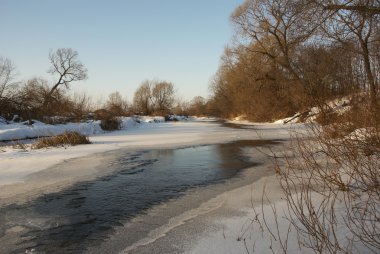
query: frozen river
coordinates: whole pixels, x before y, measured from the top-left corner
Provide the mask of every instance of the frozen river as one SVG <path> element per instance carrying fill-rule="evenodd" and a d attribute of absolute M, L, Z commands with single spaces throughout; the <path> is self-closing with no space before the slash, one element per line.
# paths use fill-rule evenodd
<path fill-rule="evenodd" d="M 240 133 L 240 139 L 226 141 L 221 138 L 222 143 L 204 144 L 194 144 L 190 146 L 182 146 L 174 145 L 168 148 L 153 147 L 148 149 L 136 148 L 122 148 L 107 152 L 107 159 L 96 168 L 106 168 L 108 173 L 95 178 L 76 182 L 58 190 L 33 197 L 24 202 L 12 203 L 0 207 L 0 251 L 4 253 L 23 253 L 27 252 L 48 253 L 62 253 L 102 252 L 106 250 L 115 253 L 128 250 L 134 252 L 132 246 L 149 236 L 151 232 L 169 223 L 171 219 L 199 206 L 219 194 L 254 181 L 260 170 L 268 161 L 257 148 L 272 147 L 282 143 L 277 139 L 243 139 L 253 129 L 233 129 L 222 127 L 217 123 L 206 123 L 214 128 L 220 128 L 227 132 Z"/>

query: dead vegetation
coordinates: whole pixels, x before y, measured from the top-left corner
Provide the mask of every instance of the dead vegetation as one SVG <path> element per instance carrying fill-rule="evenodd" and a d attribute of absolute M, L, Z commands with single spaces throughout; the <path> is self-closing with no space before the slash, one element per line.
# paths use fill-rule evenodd
<path fill-rule="evenodd" d="M 299 86 L 299 91 L 289 94 L 292 100 L 306 98 L 312 105 L 305 108 L 289 120 L 298 119 L 303 122 L 307 122 L 307 135 L 293 134 L 292 144 L 289 150 L 291 155 L 275 156 L 274 164 L 279 178 L 287 209 L 279 211 L 263 194 L 262 205 L 270 203 L 272 214 L 266 214 L 254 211 L 256 215 L 251 224 L 262 231 L 266 231 L 271 243 L 270 248 L 273 253 L 272 243 L 276 242 L 283 253 L 289 253 L 290 237 L 294 236 L 301 250 L 308 249 L 315 253 L 380 253 L 380 111 L 377 88 L 372 90 L 378 84 L 369 78 L 372 71 L 361 67 L 362 63 L 352 62 L 358 70 L 346 76 L 354 90 L 342 79 L 337 79 L 326 91 L 321 80 L 329 76 L 330 81 L 334 80 L 326 68 L 322 73 L 312 68 L 308 69 L 313 73 L 303 72 L 301 78 L 313 74 L 315 79 L 322 83 L 316 84 L 314 92 L 309 95 Z M 242 96 L 252 96 L 255 113 L 245 111 L 243 115 L 249 115 L 261 120 L 259 112 L 265 112 L 262 116 L 271 118 L 273 108 L 276 115 L 291 108 L 285 105 L 279 110 L 268 105 L 272 103 L 279 103 L 283 98 L 277 97 L 278 93 L 267 93 L 274 87 L 270 85 L 270 80 L 263 81 L 260 77 L 255 78 L 260 72 L 244 73 L 244 67 L 250 67 L 240 58 L 249 54 L 260 60 L 260 54 L 253 50 L 244 53 L 239 49 L 234 52 L 228 52 L 219 73 L 214 87 L 215 99 L 222 101 L 230 91 L 239 93 L 235 103 L 231 95 L 225 104 L 221 103 L 222 111 L 232 113 L 239 112 L 236 107 L 242 100 Z M 255 6 L 267 6 L 273 3 L 282 3 L 288 1 L 247 1 L 240 11 L 251 10 L 244 15 L 252 15 L 256 18 L 274 13 L 257 13 L 251 9 Z M 257 29 L 268 29 L 248 26 L 253 24 L 244 24 L 252 29 L 251 35 L 257 35 Z M 340 92 L 339 99 L 330 97 L 337 87 Z M 286 80 L 278 76 L 272 76 L 274 83 Z M 325 56 L 319 53 L 321 67 L 327 65 L 322 60 Z M 251 81 L 249 89 L 237 87 Z M 265 41 L 264 37 L 256 37 L 254 41 Z M 276 14 L 280 14 L 281 7 L 274 5 L 272 9 L 280 8 Z M 267 101 L 262 103 L 259 96 L 264 96 Z M 269 220 L 274 220 L 275 227 L 270 226 Z M 335 69 L 338 76 L 346 72 L 338 73 L 342 70 Z M 299 80 L 303 85 L 312 85 Z M 245 13 L 236 12 L 239 17 Z M 378 50 L 378 46 L 372 44 L 373 48 Z M 282 88 L 288 90 L 285 82 Z M 358 58 L 368 56 L 361 54 Z M 379 60 L 372 59 L 374 64 Z M 255 45 L 249 45 L 254 49 Z M 345 91 L 350 95 L 344 95 Z"/>
<path fill-rule="evenodd" d="M 27 151 L 28 148 L 26 144 L 25 144 L 20 141 L 12 141 L 11 145 L 13 149 L 19 149 L 17 150 Z"/>
<path fill-rule="evenodd" d="M 46 137 L 38 139 L 32 146 L 33 149 L 39 149 L 53 147 L 72 146 L 83 144 L 90 144 L 89 138 L 77 132 L 67 132 L 63 134 L 51 137 Z"/>
<path fill-rule="evenodd" d="M 356 253 L 369 252 L 378 253 L 380 249 L 380 149 L 379 112 L 377 108 L 373 109 L 370 103 L 351 106 L 351 110 L 332 118 L 323 116 L 326 121 L 324 125 L 314 123 L 308 125 L 308 132 L 306 136 L 295 134 L 291 146 L 292 156 L 278 157 L 274 161 L 287 207 L 286 211 L 278 211 L 275 205 L 271 206 L 272 214 L 261 215 L 257 213 L 256 219 L 252 223 L 267 231 L 271 241 L 278 243 L 283 253 L 288 253 L 290 235 L 295 234 L 300 249 L 308 249 L 315 253 Z M 268 221 L 273 216 L 275 220 L 276 227 L 268 226 Z M 265 199 L 266 194 L 263 194 L 263 206 Z M 284 222 L 288 230 L 284 231 Z"/>
<path fill-rule="evenodd" d="M 379 51 L 380 39 L 378 26 L 380 14 L 370 11 L 379 8 L 379 1 L 334 1 L 256 0 L 245 0 L 230 16 L 236 32 L 233 44 L 225 49 L 218 72 L 211 84 L 212 97 L 209 103 L 217 114 L 225 118 L 233 118 L 237 116 L 244 116 L 251 121 L 271 121 L 291 116 L 298 112 L 303 112 L 311 107 L 323 107 L 326 101 L 367 91 L 367 100 L 376 105 L 379 79 Z M 332 121 L 335 116 L 326 112 L 326 115 L 320 115 L 320 122 Z M 328 6 L 344 6 L 341 8 L 328 8 Z"/>

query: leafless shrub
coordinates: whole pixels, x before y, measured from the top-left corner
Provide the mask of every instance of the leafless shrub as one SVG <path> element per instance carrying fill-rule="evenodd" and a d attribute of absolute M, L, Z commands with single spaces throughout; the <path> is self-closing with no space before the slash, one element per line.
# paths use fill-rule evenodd
<path fill-rule="evenodd" d="M 64 97 L 65 97 L 63 91 L 59 90 L 55 90 L 50 96 L 49 93 L 50 88 L 47 81 L 43 79 L 39 78 L 34 78 L 29 80 L 21 87 L 20 92 L 20 109 L 23 115 L 27 118 L 43 119 L 43 116 L 50 115 L 58 115 L 62 113 L 66 107 Z M 52 100 L 48 108 L 44 108 L 43 105 L 45 99 L 49 95 Z"/>
<path fill-rule="evenodd" d="M 128 114 L 128 104 L 126 99 L 122 97 L 122 95 L 117 91 L 110 94 L 106 103 L 105 108 L 114 115 L 117 116 L 127 116 Z"/>
<path fill-rule="evenodd" d="M 88 94 L 84 93 L 74 93 L 69 99 L 69 105 L 72 109 L 71 111 L 76 118 L 79 119 L 83 118 L 83 116 L 90 112 L 91 112 L 93 106 L 92 103 L 92 99 Z"/>
<path fill-rule="evenodd" d="M 50 147 L 55 147 L 71 145 L 73 146 L 81 144 L 89 144 L 91 143 L 88 138 L 88 137 L 81 134 L 77 132 L 66 132 L 66 133 L 52 137 L 41 138 L 35 143 L 32 146 L 33 149 L 40 149 Z"/>
<path fill-rule="evenodd" d="M 339 115 L 336 112 L 328 111 L 323 110 L 325 111 L 320 112 L 316 117 L 315 121 L 321 125 L 324 126 L 331 124 L 335 122 L 338 116 Z"/>
<path fill-rule="evenodd" d="M 362 121 L 366 123 L 367 127 L 357 129 L 349 134 L 344 129 L 347 122 L 337 122 L 333 125 L 338 129 L 343 128 L 344 135 L 340 134 L 333 138 L 326 134 L 326 127 L 315 124 L 309 125 L 308 138 L 295 134 L 291 147 L 295 156 L 276 159 L 275 164 L 287 206 L 285 217 L 289 223 L 292 230 L 296 233 L 299 245 L 318 253 L 346 253 L 369 252 L 379 253 L 380 249 L 380 135 L 377 126 L 377 121 L 370 110 L 365 114 L 361 114 Z M 285 254 L 287 251 L 287 239 L 278 230 L 280 222 L 276 221 L 277 229 L 266 226 L 265 217 L 260 222 L 262 227 L 268 230 L 275 240 L 280 242 Z M 271 211 L 276 219 L 280 218 L 275 208 Z"/>
<path fill-rule="evenodd" d="M 79 59 L 78 52 L 70 48 L 60 48 L 55 51 L 51 51 L 49 54 L 49 60 L 51 64 L 51 68 L 47 72 L 57 77 L 57 82 L 51 87 L 48 93 L 44 98 L 43 106 L 46 108 L 52 99 L 51 96 L 62 86 L 66 88 L 73 82 L 79 81 L 87 79 L 87 70 Z"/>
<path fill-rule="evenodd" d="M 201 96 L 197 96 L 193 98 L 189 104 L 188 109 L 189 114 L 195 116 L 204 116 L 208 114 L 207 109 L 207 100 Z"/>

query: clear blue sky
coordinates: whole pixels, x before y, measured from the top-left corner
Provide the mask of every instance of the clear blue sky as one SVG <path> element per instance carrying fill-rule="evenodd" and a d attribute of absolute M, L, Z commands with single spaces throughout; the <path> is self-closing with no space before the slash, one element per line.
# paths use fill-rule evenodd
<path fill-rule="evenodd" d="M 51 79 L 46 72 L 49 67 L 48 54 L 50 50 L 65 47 L 73 48 L 79 52 L 79 57 L 88 69 L 89 80 L 73 84 L 72 88 L 81 91 L 86 91 L 95 97 L 103 94 L 105 98 L 109 93 L 117 90 L 127 97 L 132 98 L 134 91 L 144 79 L 157 79 L 170 81 L 174 83 L 180 95 L 185 99 L 190 99 L 196 95 L 207 96 L 210 79 L 217 69 L 222 52 L 231 39 L 232 29 L 229 19 L 231 12 L 244 0 L 84 0 L 0 0 L 0 55 L 11 59 L 17 67 L 18 78 L 24 80 L 37 76 Z"/>

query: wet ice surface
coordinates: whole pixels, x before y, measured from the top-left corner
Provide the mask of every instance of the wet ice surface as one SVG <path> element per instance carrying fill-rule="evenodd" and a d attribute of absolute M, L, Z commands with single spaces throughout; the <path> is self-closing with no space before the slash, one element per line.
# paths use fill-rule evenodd
<path fill-rule="evenodd" d="M 107 167 L 115 167 L 117 173 L 93 181 L 79 183 L 60 192 L 42 196 L 24 205 L 11 205 L 0 210 L 0 243 L 7 252 L 20 253 L 33 250 L 39 252 L 82 252 L 89 246 L 94 246 L 105 240 L 113 231 L 116 227 L 121 226 L 130 219 L 155 205 L 184 194 L 189 189 L 223 182 L 237 175 L 242 169 L 257 165 L 255 161 L 246 156 L 243 152 L 244 148 L 276 143 L 272 141 L 237 141 L 232 143 L 176 149 L 153 150 L 134 153 L 120 152 L 117 159 Z M 9 233 L 18 230 L 22 232 L 12 244 L 6 240 Z"/>

